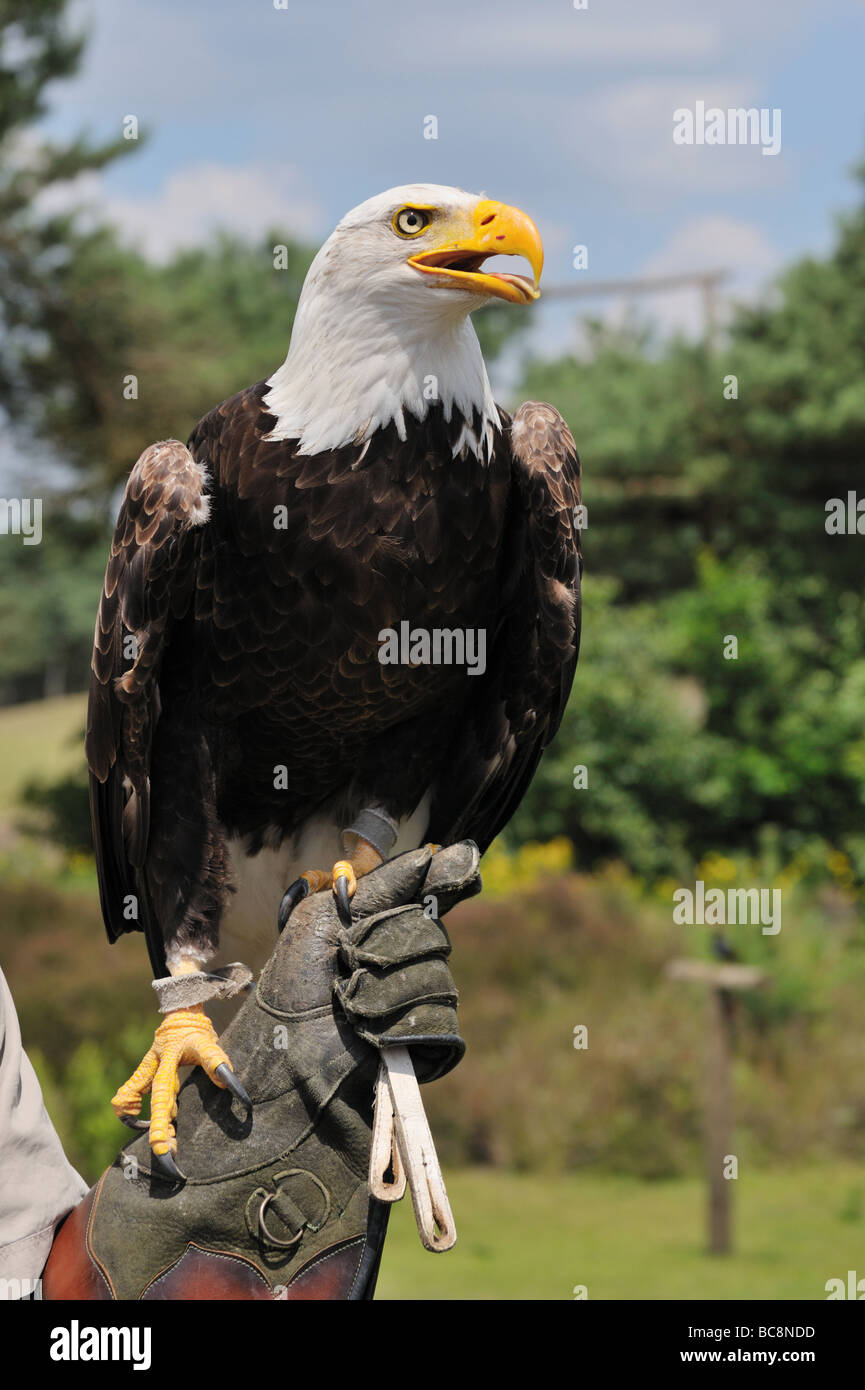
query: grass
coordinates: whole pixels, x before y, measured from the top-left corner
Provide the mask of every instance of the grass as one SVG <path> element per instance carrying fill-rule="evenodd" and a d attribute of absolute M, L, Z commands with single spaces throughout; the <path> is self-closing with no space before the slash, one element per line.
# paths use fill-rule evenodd
<path fill-rule="evenodd" d="M 835 1162 L 783 1171 L 756 1172 L 737 1179 L 734 1194 L 734 1254 L 709 1257 L 703 1250 L 705 1188 L 698 1178 L 651 1183 L 587 1173 L 556 1177 L 470 1168 L 446 1174 L 459 1236 L 455 1249 L 445 1254 L 431 1255 L 420 1246 L 408 1197 L 393 1211 L 377 1292 L 379 1299 L 571 1300 L 575 1285 L 585 1285 L 590 1300 L 657 1299 L 822 1300 L 827 1279 L 846 1276 L 850 1268 L 865 1276 L 865 1177 L 860 1166 Z"/>
<path fill-rule="evenodd" d="M 17 813 L 20 790 L 29 780 L 37 778 L 54 780 L 84 765 L 83 732 L 86 714 L 86 695 L 77 693 L 39 702 L 24 704 L 3 709 L 0 715 L 0 817 L 11 820 Z"/>

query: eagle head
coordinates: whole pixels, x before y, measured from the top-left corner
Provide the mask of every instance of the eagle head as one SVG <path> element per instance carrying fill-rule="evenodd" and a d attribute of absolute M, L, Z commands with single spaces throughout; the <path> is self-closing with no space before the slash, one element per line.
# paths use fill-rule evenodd
<path fill-rule="evenodd" d="M 298 439 L 301 452 L 314 453 L 368 440 L 373 432 L 394 422 L 400 438 L 406 438 L 407 415 L 422 421 L 435 401 L 449 420 L 455 411 L 468 422 L 480 423 L 471 433 L 478 451 L 498 419 L 478 341 L 468 318 L 474 309 L 493 299 L 524 306 L 536 300 L 543 261 L 542 241 L 533 220 L 517 208 L 455 188 L 421 183 L 396 187 L 363 202 L 343 217 L 314 258 L 302 288 L 286 363 L 267 381 L 266 404 L 276 421 L 270 439 Z M 532 277 L 483 267 L 493 256 L 516 256 L 527 260 Z"/>
<path fill-rule="evenodd" d="M 441 313 L 440 291 L 448 295 L 445 310 L 465 314 L 492 297 L 518 304 L 528 304 L 539 297 L 538 283 L 543 265 L 543 246 L 535 223 L 521 210 L 463 190 L 430 184 L 416 184 L 393 188 L 362 203 L 343 218 L 320 254 L 326 266 L 346 256 L 373 293 L 404 292 L 418 307 L 425 301 L 410 291 L 439 292 L 430 303 L 430 314 Z M 531 281 L 523 275 L 483 271 L 484 262 L 494 255 L 525 257 L 532 271 Z"/>

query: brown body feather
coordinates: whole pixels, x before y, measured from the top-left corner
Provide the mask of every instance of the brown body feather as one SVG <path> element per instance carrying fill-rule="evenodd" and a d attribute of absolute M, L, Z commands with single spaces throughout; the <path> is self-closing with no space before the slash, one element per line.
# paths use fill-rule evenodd
<path fill-rule="evenodd" d="M 451 453 L 464 423 L 435 409 L 400 441 L 393 426 L 377 432 L 368 443 L 304 458 L 290 441 L 269 441 L 274 419 L 264 412 L 262 383 L 225 402 L 197 425 L 187 449 L 173 440 L 146 450 L 130 477 L 115 533 L 96 627 L 87 742 L 101 899 L 108 934 L 144 928 L 155 971 L 164 972 L 164 946 L 177 943 L 213 951 L 228 887 L 226 836 L 247 836 L 251 854 L 297 832 L 313 813 L 328 807 L 343 825 L 364 805 L 381 802 L 395 819 L 408 815 L 431 788 L 428 837 L 443 842 L 469 835 L 484 849 L 513 813 L 561 717 L 573 677 L 579 638 L 579 464 L 569 430 L 553 407 L 528 402 L 496 432 L 490 460 Z M 379 634 L 405 621 L 413 628 L 485 629 L 486 671 L 473 677 L 460 665 L 381 665 Z"/>

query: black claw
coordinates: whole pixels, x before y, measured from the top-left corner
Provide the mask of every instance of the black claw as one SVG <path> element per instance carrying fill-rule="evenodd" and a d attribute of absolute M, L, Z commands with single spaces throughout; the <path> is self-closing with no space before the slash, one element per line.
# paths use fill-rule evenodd
<path fill-rule="evenodd" d="M 252 1111 L 252 1103 L 244 1087 L 234 1071 L 226 1063 L 222 1063 L 215 1069 L 214 1076 L 220 1079 L 233 1096 L 245 1106 L 248 1111 Z"/>
<path fill-rule="evenodd" d="M 334 892 L 339 920 L 344 928 L 348 929 L 352 927 L 352 919 L 347 875 L 341 874 L 334 883 Z"/>
<path fill-rule="evenodd" d="M 310 892 L 310 884 L 306 878 L 300 877 L 292 883 L 286 891 L 281 901 L 278 912 L 278 931 L 282 933 L 293 910 Z"/>
<path fill-rule="evenodd" d="M 165 1177 L 177 1183 L 185 1183 L 186 1179 L 179 1169 L 171 1152 L 169 1151 L 162 1155 L 152 1152 L 152 1163 L 155 1170 Z"/>
<path fill-rule="evenodd" d="M 135 1117 L 120 1115 L 118 1117 L 122 1123 L 131 1129 L 138 1131 L 149 1129 L 149 1120 L 139 1117 Z"/>

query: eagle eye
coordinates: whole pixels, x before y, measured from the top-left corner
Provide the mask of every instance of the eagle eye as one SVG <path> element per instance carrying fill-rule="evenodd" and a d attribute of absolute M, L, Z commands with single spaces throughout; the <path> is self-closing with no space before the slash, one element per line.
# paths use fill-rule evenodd
<path fill-rule="evenodd" d="M 393 220 L 394 229 L 400 236 L 407 237 L 416 236 L 428 226 L 431 220 L 431 216 L 427 211 L 412 207 L 404 207 L 397 212 Z"/>

